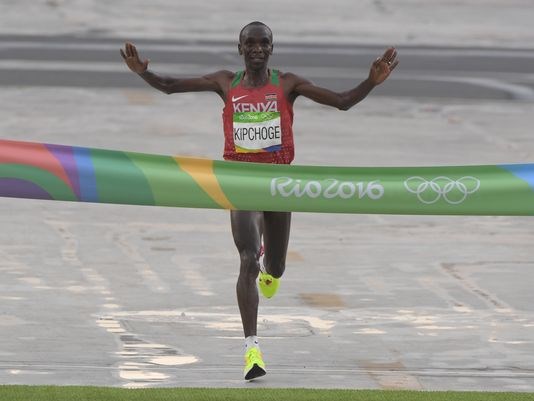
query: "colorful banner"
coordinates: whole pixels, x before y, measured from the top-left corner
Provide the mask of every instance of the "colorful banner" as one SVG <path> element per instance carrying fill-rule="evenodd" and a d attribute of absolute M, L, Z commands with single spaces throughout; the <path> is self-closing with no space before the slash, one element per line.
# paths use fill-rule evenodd
<path fill-rule="evenodd" d="M 23 198 L 144 205 L 272 211 L 347 213 L 463 215 L 534 215 L 534 164 L 430 167 L 340 167 L 294 166 L 218 161 L 203 159 L 166 156 L 16 141 L 0 140 L 0 196 Z"/>

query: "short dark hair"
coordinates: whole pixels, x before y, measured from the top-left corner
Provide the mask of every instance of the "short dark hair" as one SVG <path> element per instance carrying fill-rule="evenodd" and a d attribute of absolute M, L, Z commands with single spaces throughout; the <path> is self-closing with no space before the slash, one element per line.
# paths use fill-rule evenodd
<path fill-rule="evenodd" d="M 253 21 L 243 27 L 240 32 L 239 37 L 239 41 L 241 42 L 244 31 L 248 28 L 252 26 L 260 26 L 264 27 L 269 31 L 271 40 L 272 41 L 273 36 L 272 31 L 269 26 L 268 27 L 265 23 L 258 21 Z"/>

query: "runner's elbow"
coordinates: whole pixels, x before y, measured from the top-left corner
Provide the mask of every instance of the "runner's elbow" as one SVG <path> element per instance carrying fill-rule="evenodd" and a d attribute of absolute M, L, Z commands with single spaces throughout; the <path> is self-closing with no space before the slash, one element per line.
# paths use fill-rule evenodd
<path fill-rule="evenodd" d="M 176 93 L 178 91 L 172 86 L 166 86 L 160 90 L 166 94 L 169 95 Z"/>
<path fill-rule="evenodd" d="M 342 111 L 346 111 L 350 109 L 351 107 L 351 105 L 347 103 L 343 102 L 342 102 L 337 106 L 338 110 Z"/>
<path fill-rule="evenodd" d="M 160 89 L 163 92 L 168 95 L 175 93 L 179 91 L 176 80 L 169 79 L 165 79 L 161 84 Z"/>
<path fill-rule="evenodd" d="M 338 110 L 342 111 L 346 111 L 350 109 L 352 105 L 351 104 L 349 99 L 342 95 L 338 97 L 338 102 L 337 106 Z"/>

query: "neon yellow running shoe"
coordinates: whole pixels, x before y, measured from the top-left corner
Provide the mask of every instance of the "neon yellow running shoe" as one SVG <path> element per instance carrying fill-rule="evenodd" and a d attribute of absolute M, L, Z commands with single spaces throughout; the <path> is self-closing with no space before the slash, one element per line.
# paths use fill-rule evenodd
<path fill-rule="evenodd" d="M 258 283 L 260 290 L 264 297 L 269 298 L 273 297 L 276 293 L 278 289 L 280 284 L 280 278 L 275 278 L 271 275 L 261 270 L 258 277 Z"/>
<path fill-rule="evenodd" d="M 262 359 L 262 354 L 260 350 L 256 347 L 252 347 L 246 351 L 245 356 L 245 361 L 244 376 L 245 380 L 252 380 L 259 377 L 266 375 L 265 364 Z"/>

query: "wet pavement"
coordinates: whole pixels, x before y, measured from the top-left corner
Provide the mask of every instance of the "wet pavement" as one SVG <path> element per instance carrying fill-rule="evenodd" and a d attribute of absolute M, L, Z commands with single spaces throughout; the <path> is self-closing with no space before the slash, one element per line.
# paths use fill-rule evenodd
<path fill-rule="evenodd" d="M 77 384 L 140 387 L 172 386 L 368 388 L 445 390 L 534 391 L 534 296 L 530 286 L 534 282 L 533 221 L 532 217 L 487 217 L 294 214 L 287 270 L 279 294 L 271 300 L 260 300 L 259 335 L 269 375 L 251 384 L 241 379 L 243 344 L 235 293 L 238 260 L 230 232 L 228 211 L 47 202 L 1 198 L 2 224 L 0 239 L 0 384 Z M 532 130 L 534 103 L 527 99 L 485 96 L 461 99 L 452 90 L 442 97 L 385 93 L 370 97 L 350 112 L 340 112 L 299 99 L 295 107 L 296 164 L 380 166 L 491 164 L 534 161 Z M 4 138 L 164 154 L 192 155 L 219 159 L 223 143 L 219 99 L 210 94 L 163 95 L 144 87 L 43 86 L 36 84 L 1 86 L 0 136 Z M 48 7 L 56 11 L 25 27 L 3 24 L 3 34 L 38 33 L 120 37 L 135 32 L 137 37 L 173 36 L 179 38 L 216 32 L 216 23 L 205 29 L 190 18 L 212 6 L 185 7 L 181 18 L 190 17 L 189 26 L 172 25 L 172 12 L 157 25 L 151 17 L 140 23 L 141 9 L 133 9 L 129 19 L 116 20 L 119 13 L 131 12 L 125 2 L 118 2 L 105 19 L 105 7 L 89 1 L 70 3 L 56 0 L 31 3 L 36 12 Z M 477 16 L 467 13 L 454 20 L 457 30 L 437 22 L 462 6 L 448 1 L 438 16 L 420 11 L 418 22 L 398 36 L 405 39 L 417 28 L 433 22 L 438 27 L 428 39 L 433 44 L 524 47 L 532 32 L 521 28 L 520 8 L 528 2 L 493 2 L 496 9 L 486 9 L 488 27 L 497 11 L 506 17 L 517 16 L 517 25 L 493 26 L 493 36 L 483 36 L 483 24 L 467 29 Z M 379 2 L 366 2 L 351 9 L 355 16 L 361 7 L 383 8 L 381 17 L 404 22 L 415 17 Z M 337 25 L 330 39 L 371 26 L 371 19 L 358 27 Z M 280 29 L 289 41 L 298 29 L 281 21 Z M 0 15 L 20 15 L 24 1 Z M 230 40 L 230 23 L 223 14 L 219 22 Z M 375 43 L 386 43 L 395 32 L 390 28 Z M 529 71 L 522 71 L 522 82 L 509 81 L 528 87 Z M 320 10 L 311 10 L 309 21 L 319 21 Z M 248 19 L 247 6 L 235 15 Z M 302 24 L 301 32 L 316 32 L 309 25 Z M 331 21 L 343 21 L 342 12 Z M 115 21 L 115 30 L 103 31 Z M 476 69 L 465 75 L 476 77 Z"/>

